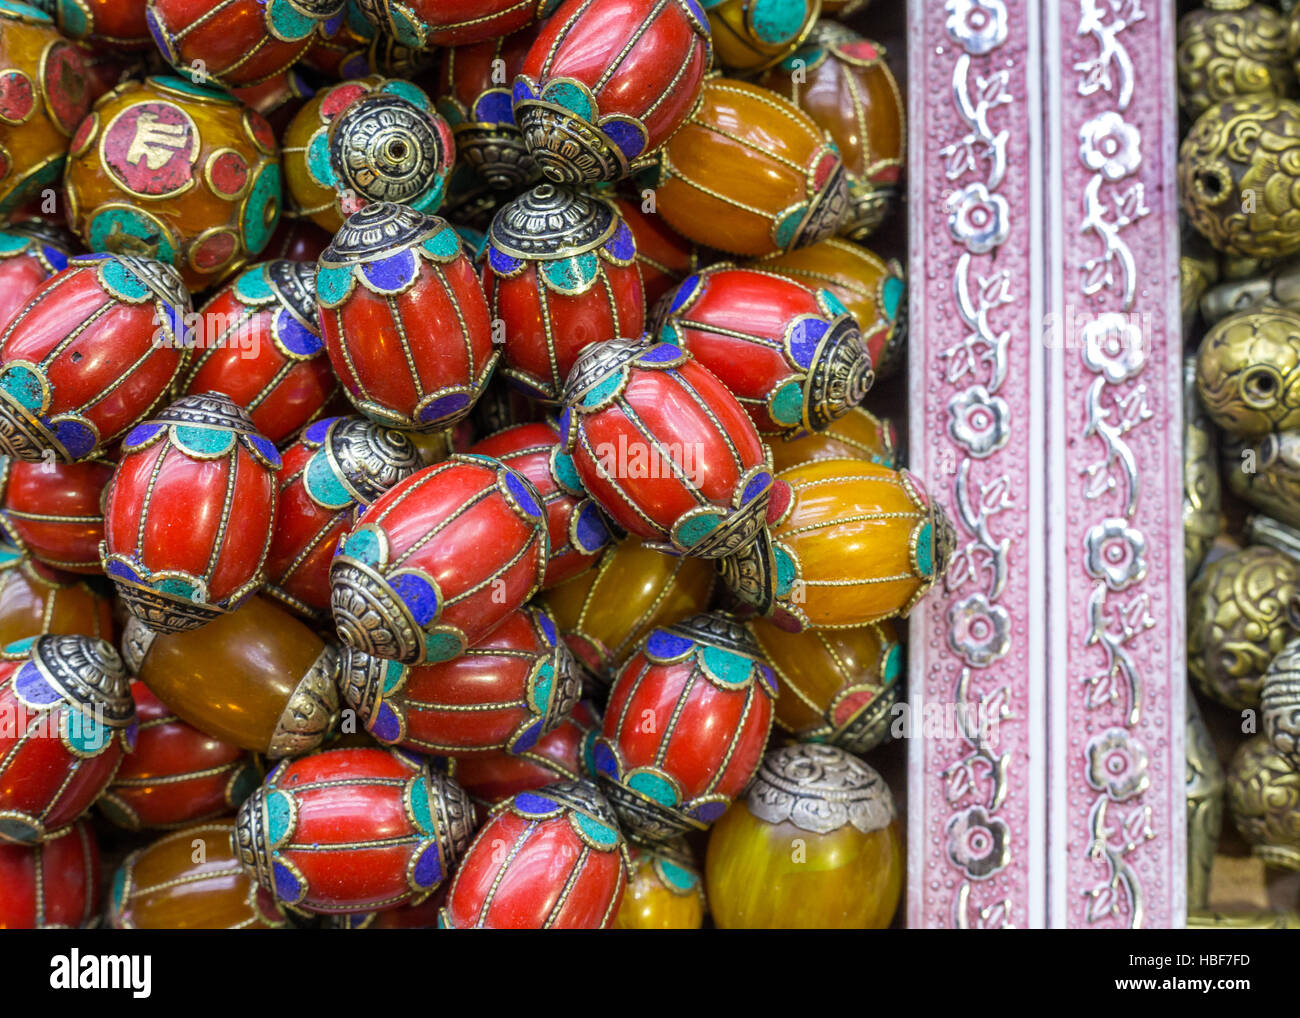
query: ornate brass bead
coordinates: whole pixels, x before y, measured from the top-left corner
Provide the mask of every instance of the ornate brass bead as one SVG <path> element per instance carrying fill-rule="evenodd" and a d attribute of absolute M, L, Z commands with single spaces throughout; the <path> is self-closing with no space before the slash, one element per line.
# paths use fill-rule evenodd
<path fill-rule="evenodd" d="M 1251 95 L 1287 96 L 1295 93 L 1295 84 L 1290 65 L 1287 20 L 1274 9 L 1248 0 L 1210 0 L 1203 8 L 1189 12 L 1178 23 L 1177 68 L 1180 106 L 1189 116 L 1196 117 L 1215 102 Z"/>
<path fill-rule="evenodd" d="M 1300 772 L 1270 745 L 1266 737 L 1259 735 L 1244 743 L 1235 754 L 1227 772 L 1227 797 L 1230 814 L 1238 831 L 1252 846 L 1252 853 L 1268 865 L 1285 869 L 1300 870 Z"/>
<path fill-rule="evenodd" d="M 1185 730 L 1188 892 L 1188 908 L 1199 909 L 1207 906 L 1211 866 L 1222 828 L 1224 791 L 1226 779 L 1195 698 L 1188 689 Z"/>
<path fill-rule="evenodd" d="M 1274 656 L 1300 632 L 1300 563 L 1272 547 L 1253 546 L 1208 563 L 1188 592 L 1187 668 L 1199 691 L 1226 706 L 1239 710 L 1258 706 L 1263 675 Z"/>
<path fill-rule="evenodd" d="M 1188 578 L 1194 576 L 1220 529 L 1221 485 L 1213 426 L 1198 397 L 1195 382 L 1195 359 L 1188 357 L 1184 362 L 1183 522 L 1184 526 L 1185 572 Z"/>
<path fill-rule="evenodd" d="M 1181 144 L 1178 173 L 1182 207 L 1192 225 L 1223 253 L 1260 258 L 1282 257 L 1300 249 L 1300 103 L 1269 96 L 1252 96 L 1210 106 L 1197 120 Z"/>
<path fill-rule="evenodd" d="M 1242 279 L 1230 279 L 1208 288 L 1199 299 L 1199 306 L 1203 318 L 1211 325 L 1234 313 L 1275 306 L 1300 311 L 1300 258 L 1292 258 L 1278 264 L 1265 273 Z"/>
<path fill-rule="evenodd" d="M 1261 692 L 1262 731 L 1275 752 L 1285 757 L 1295 769 L 1300 769 L 1300 639 L 1289 642 L 1273 660 L 1265 674 Z"/>
<path fill-rule="evenodd" d="M 1202 403 L 1214 422 L 1227 433 L 1245 439 L 1262 437 L 1272 431 L 1300 427 L 1300 313 L 1278 308 L 1267 308 L 1231 315 L 1216 324 L 1203 338 L 1197 356 L 1197 386 Z"/>
<path fill-rule="evenodd" d="M 1300 431 L 1286 431 L 1267 435 L 1260 441 L 1247 443 L 1231 440 L 1225 442 L 1223 459 L 1230 490 L 1239 498 L 1287 525 L 1300 528 Z"/>

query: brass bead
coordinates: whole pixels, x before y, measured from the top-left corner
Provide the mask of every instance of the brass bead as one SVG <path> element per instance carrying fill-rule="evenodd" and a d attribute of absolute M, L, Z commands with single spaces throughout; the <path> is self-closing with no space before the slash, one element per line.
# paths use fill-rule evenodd
<path fill-rule="evenodd" d="M 1269 271 L 1242 279 L 1231 279 L 1207 289 L 1199 299 L 1200 311 L 1207 323 L 1213 325 L 1231 314 L 1274 306 L 1300 311 L 1300 259 L 1293 258 L 1277 264 Z"/>
<path fill-rule="evenodd" d="M 1188 895 L 1188 908 L 1206 908 L 1208 897 L 1211 866 L 1222 828 L 1225 782 L 1225 775 L 1194 696 L 1187 690 L 1185 747 L 1186 757 L 1186 780 Z"/>
<path fill-rule="evenodd" d="M 1290 65 L 1287 20 L 1276 11 L 1259 3 L 1238 2 L 1228 3 L 1219 2 L 1188 13 L 1179 21 L 1177 59 L 1179 103 L 1186 114 L 1194 118 L 1216 102 L 1251 95 L 1285 96 L 1295 93 L 1295 84 Z"/>
<path fill-rule="evenodd" d="M 1252 853 L 1268 865 L 1283 869 L 1300 870 L 1300 774 L 1285 757 L 1275 751 L 1265 736 L 1259 735 L 1241 745 L 1230 764 L 1227 775 L 1228 808 L 1236 829 L 1252 846 Z"/>
<path fill-rule="evenodd" d="M 1300 527 L 1300 431 L 1285 431 L 1268 435 L 1256 442 L 1225 441 L 1223 458 L 1230 490 L 1235 496 L 1289 526 Z"/>
<path fill-rule="evenodd" d="M 1213 426 L 1198 397 L 1195 384 L 1195 359 L 1190 357 L 1184 360 L 1183 514 L 1186 576 L 1190 578 L 1194 576 L 1220 529 L 1221 485 Z"/>
<path fill-rule="evenodd" d="M 1200 398 L 1214 423 L 1231 435 L 1245 439 L 1260 438 L 1272 431 L 1300 427 L 1300 313 L 1278 308 L 1265 308 L 1229 316 L 1212 327 L 1203 338 L 1197 356 L 1197 385 Z"/>

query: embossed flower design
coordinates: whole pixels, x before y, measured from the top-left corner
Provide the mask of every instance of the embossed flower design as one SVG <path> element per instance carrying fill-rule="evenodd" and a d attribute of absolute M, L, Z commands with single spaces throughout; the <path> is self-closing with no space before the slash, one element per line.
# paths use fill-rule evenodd
<path fill-rule="evenodd" d="M 1143 746 L 1127 729 L 1116 727 L 1107 730 L 1092 738 L 1087 745 L 1088 766 L 1087 781 L 1092 788 L 1106 794 L 1112 801 L 1123 802 L 1141 794 L 1149 787 L 1148 758 Z"/>
<path fill-rule="evenodd" d="M 1085 567 L 1089 575 L 1095 579 L 1104 581 L 1111 591 L 1121 591 L 1142 580 L 1146 574 L 1146 539 L 1140 531 L 1127 525 L 1126 519 L 1108 518 L 1090 527 L 1085 536 Z"/>
<path fill-rule="evenodd" d="M 974 386 L 952 397 L 948 406 L 950 416 L 949 431 L 954 440 L 960 444 L 973 456 L 979 458 L 986 457 L 1005 446 L 1010 434 L 1010 410 L 1005 400 L 989 394 L 983 386 Z"/>
<path fill-rule="evenodd" d="M 1002 869 L 1009 861 L 1009 829 L 1005 822 L 995 817 L 990 817 L 982 806 L 974 806 L 951 818 L 947 827 L 949 859 L 971 878 L 977 880 L 986 879 Z"/>
<path fill-rule="evenodd" d="M 972 254 L 986 253 L 1003 243 L 1007 237 L 1010 229 L 1008 203 L 1002 196 L 991 194 L 983 183 L 973 183 L 954 194 L 949 200 L 949 223 L 950 231 L 955 240 L 964 244 Z"/>
<path fill-rule="evenodd" d="M 1092 371 L 1103 375 L 1110 384 L 1118 384 L 1136 377 L 1142 370 L 1147 360 L 1147 338 L 1139 322 L 1132 316 L 1117 312 L 1103 312 L 1088 322 L 1082 327 L 1083 348 L 1082 355 L 1085 365 Z"/>
<path fill-rule="evenodd" d="M 948 613 L 949 629 L 948 640 L 952 648 L 972 667 L 985 667 L 1002 657 L 1009 648 L 1010 617 L 1002 606 L 990 603 L 984 594 L 974 594 L 951 606 Z"/>
<path fill-rule="evenodd" d="M 1115 181 L 1134 173 L 1141 161 L 1140 144 L 1140 133 L 1137 128 L 1127 123 L 1120 114 L 1114 111 L 1107 111 L 1092 118 L 1083 124 L 1079 132 L 1080 145 L 1079 152 L 1081 160 L 1088 169 L 1102 174 L 1107 180 Z"/>
<path fill-rule="evenodd" d="M 1002 0 L 947 0 L 945 10 L 948 15 L 946 29 L 951 37 L 969 53 L 976 55 L 986 54 L 1003 43 L 1008 35 L 1007 10 Z"/>

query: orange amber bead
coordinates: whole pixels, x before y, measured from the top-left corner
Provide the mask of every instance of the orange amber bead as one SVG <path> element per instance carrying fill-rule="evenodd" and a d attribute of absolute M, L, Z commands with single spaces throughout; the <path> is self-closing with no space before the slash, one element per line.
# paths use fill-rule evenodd
<path fill-rule="evenodd" d="M 741 73 L 759 71 L 780 61 L 794 50 L 814 28 L 822 6 L 821 0 L 706 0 L 715 57 L 722 66 Z"/>
<path fill-rule="evenodd" d="M 906 131 L 903 96 L 886 62 L 884 48 L 833 21 L 821 21 L 799 49 L 761 79 L 760 83 L 792 100 L 822 128 L 838 147 L 849 179 L 850 200 L 842 231 L 858 241 L 876 230 L 897 195 L 898 183 L 904 164 Z"/>
<path fill-rule="evenodd" d="M 835 747 L 799 744 L 768 753 L 745 798 L 736 801 L 710 831 L 706 863 L 706 883 L 709 908 L 717 927 L 724 929 L 879 929 L 889 926 L 899 901 L 904 874 L 901 832 L 890 791 L 874 768 Z"/>
<path fill-rule="evenodd" d="M 803 111 L 769 89 L 725 77 L 706 80 L 701 101 L 685 124 L 667 141 L 661 157 L 656 208 L 674 230 L 692 241 L 741 255 L 759 257 L 817 242 L 837 232 L 847 206 L 847 184 L 841 159 L 817 124 Z"/>
<path fill-rule="evenodd" d="M 132 672 L 183 720 L 203 732 L 225 742 L 275 758 L 306 753 L 320 745 L 338 713 L 339 650 L 323 642 L 309 627 L 273 602 L 255 595 L 236 611 L 221 616 L 200 629 L 159 635 L 132 617 L 123 636 L 123 656 Z"/>
<path fill-rule="evenodd" d="M 891 374 L 901 363 L 906 340 L 906 285 L 903 266 L 895 259 L 884 260 L 863 246 L 841 238 L 830 238 L 820 242 L 763 260 L 754 267 L 790 277 L 810 288 L 825 288 L 832 292 L 857 320 L 878 380 Z"/>
<path fill-rule="evenodd" d="M 894 625 L 889 620 L 852 630 L 809 630 L 802 633 L 789 633 L 760 618 L 750 623 L 751 630 L 777 677 L 778 694 L 773 715 L 778 725 L 802 740 L 833 744 L 858 755 L 866 752 L 883 742 L 889 732 L 893 707 L 898 699 L 903 657 Z"/>
<path fill-rule="evenodd" d="M 811 433 L 790 441 L 775 440 L 769 443 L 774 470 L 779 472 L 817 460 L 834 459 L 861 459 L 886 467 L 895 467 L 898 459 L 898 440 L 895 428 L 889 418 L 879 418 L 860 406 L 849 409 L 848 413 L 832 422 L 824 431 Z"/>
<path fill-rule="evenodd" d="M 97 593 L 85 582 L 9 552 L 10 557 L 0 560 L 0 647 L 30 637 L 48 634 L 73 634 L 97 637 L 112 641 L 114 632 L 110 599 Z"/>
<path fill-rule="evenodd" d="M 267 929 L 287 927 L 288 918 L 269 892 L 262 890 L 241 865 L 231 843 L 234 819 L 198 824 L 175 831 L 130 854 L 113 877 L 106 923 L 112 929 Z"/>
<path fill-rule="evenodd" d="M 707 559 L 668 556 L 645 546 L 638 540 L 630 537 L 605 551 L 596 567 L 542 594 L 574 654 L 606 683 L 633 651 L 637 642 L 654 628 L 669 625 L 707 609 L 715 584 L 715 568 Z"/>
<path fill-rule="evenodd" d="M 631 868 L 627 886 L 613 925 L 613 929 L 698 929 L 702 927 L 705 910 L 705 900 L 701 875 L 686 843 L 680 840 L 653 850 L 637 847 L 630 848 Z"/>

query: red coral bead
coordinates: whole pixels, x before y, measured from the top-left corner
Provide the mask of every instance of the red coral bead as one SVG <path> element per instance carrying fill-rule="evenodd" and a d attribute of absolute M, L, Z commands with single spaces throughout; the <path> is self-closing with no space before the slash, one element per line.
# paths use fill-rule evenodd
<path fill-rule="evenodd" d="M 401 481 L 365 510 L 357 526 L 345 537 L 331 567 L 332 607 L 341 642 L 370 655 L 413 664 L 451 660 L 484 636 L 537 593 L 545 567 L 548 544 L 545 516 L 539 495 L 524 477 L 490 457 L 456 454 Z"/>
<path fill-rule="evenodd" d="M 134 747 L 137 725 L 125 668 L 115 649 L 104 640 L 72 635 L 48 635 L 10 643 L 0 654 L 0 841 L 30 844 L 48 839 L 85 812 L 108 786 L 124 755 Z"/>
<path fill-rule="evenodd" d="M 235 835 L 237 852 L 244 867 L 284 905 L 298 911 L 327 914 L 363 912 L 421 902 L 449 876 L 470 840 L 473 805 L 460 787 L 413 755 L 374 749 L 340 749 L 277 765 L 239 811 Z"/>
<path fill-rule="evenodd" d="M 73 241 L 65 232 L 39 219 L 30 219 L 10 224 L 0 235 L 0 329 L 7 324 L 47 279 L 66 268 Z"/>
<path fill-rule="evenodd" d="M 751 419 L 732 393 L 711 373 L 678 346 L 620 339 L 589 348 L 576 363 L 566 385 L 561 431 L 584 487 L 618 525 L 664 550 L 713 558 L 725 556 L 750 543 L 764 527 L 774 484 L 765 447 Z"/>
<path fill-rule="evenodd" d="M 439 46 L 459 46 L 507 35 L 546 17 L 557 6 L 558 0 L 356 0 L 357 7 L 380 32 L 411 48 L 427 49 Z"/>
<path fill-rule="evenodd" d="M 652 330 L 661 341 L 684 347 L 730 389 L 749 413 L 761 434 L 794 436 L 824 429 L 861 401 L 874 380 L 871 361 L 856 321 L 836 296 L 826 289 L 813 290 L 785 277 L 757 270 L 720 266 L 687 278 L 664 305 Z"/>
<path fill-rule="evenodd" d="M 105 568 L 130 612 L 158 632 L 176 632 L 197 628 L 234 609 L 261 586 L 275 518 L 277 473 L 282 465 L 274 445 L 254 429 L 249 416 L 224 394 L 187 395 L 129 433 L 105 497 L 105 540 L 100 553 Z"/>
<path fill-rule="evenodd" d="M 103 538 L 102 494 L 113 472 L 112 464 L 98 460 L 67 464 L 53 462 L 37 464 L 6 457 L 0 465 L 0 526 L 13 543 L 36 559 L 49 566 L 77 573 L 98 573 L 102 571 L 99 559 L 99 545 Z"/>
<path fill-rule="evenodd" d="M 558 430 L 551 422 L 516 425 L 482 439 L 470 447 L 468 452 L 496 458 L 521 474 L 531 483 L 541 497 L 547 516 L 550 552 L 542 589 L 555 586 L 593 566 L 612 539 L 609 527 L 600 511 L 583 490 L 571 457 L 562 447 Z"/>
<path fill-rule="evenodd" d="M 548 177 L 558 182 L 593 182 L 618 179 L 641 166 L 687 118 L 698 100 L 711 59 L 710 33 L 705 16 L 695 0 L 567 0 L 542 28 L 514 82 L 514 114 L 534 158 Z"/>
<path fill-rule="evenodd" d="M 497 359 L 487 302 L 473 265 L 463 252 L 459 236 L 445 221 L 393 203 L 375 203 L 352 215 L 320 258 L 316 285 L 322 328 L 329 356 L 348 396 L 360 411 L 382 424 L 419 431 L 445 430 L 466 416 L 486 385 Z"/>
<path fill-rule="evenodd" d="M 457 872 L 439 922 L 444 928 L 531 929 L 603 929 L 611 926 L 625 891 L 629 867 L 626 847 L 611 808 L 590 781 L 559 783 L 517 794 L 480 829 Z"/>
<path fill-rule="evenodd" d="M 5 891 L 0 897 L 0 929 L 62 929 L 85 927 L 99 914 L 100 856 L 96 837 L 90 824 L 82 819 L 41 845 L 0 845 L 0 885 Z"/>
<path fill-rule="evenodd" d="M 620 196 L 614 200 L 618 211 L 632 233 L 636 248 L 636 260 L 641 273 L 648 315 L 665 295 L 674 290 L 686 277 L 704 267 L 705 257 L 700 247 L 675 232 L 657 212 L 645 210 L 644 204 Z"/>
<path fill-rule="evenodd" d="M 592 764 L 630 839 L 649 844 L 663 843 L 693 829 L 703 830 L 713 823 L 748 783 L 759 766 L 772 723 L 775 677 L 748 629 L 723 612 L 700 614 L 667 627 L 654 630 L 615 678 L 601 731 L 592 748 Z"/>
<path fill-rule="evenodd" d="M 32 462 L 44 462 L 47 449 L 61 462 L 85 460 L 123 434 L 165 396 L 181 368 L 185 335 L 184 318 L 191 310 L 190 297 L 178 273 L 168 265 L 152 259 L 102 254 L 77 256 L 36 291 L 0 336 L 0 449 Z"/>

